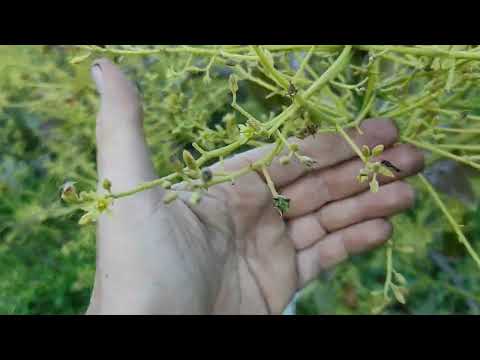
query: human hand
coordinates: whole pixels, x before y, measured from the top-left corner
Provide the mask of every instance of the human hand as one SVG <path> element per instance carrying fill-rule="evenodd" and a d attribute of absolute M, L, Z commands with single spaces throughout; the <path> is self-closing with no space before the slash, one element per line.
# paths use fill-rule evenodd
<path fill-rule="evenodd" d="M 200 203 L 194 206 L 187 201 L 189 194 L 180 190 L 180 199 L 169 205 L 162 204 L 164 189 L 156 188 L 115 201 L 111 214 L 103 214 L 98 221 L 96 277 L 88 314 L 280 314 L 297 291 L 304 287 L 322 272 L 344 260 L 349 256 L 375 248 L 390 238 L 393 229 L 387 218 L 413 205 L 414 191 L 402 179 L 421 171 L 424 163 L 422 152 L 408 145 L 394 145 L 399 134 L 390 120 L 369 120 L 362 123 L 363 136 L 355 130 L 349 134 L 359 146 L 386 145 L 382 158 L 391 162 L 402 170 L 393 178 L 381 177 L 379 193 L 368 192 L 368 184 L 360 184 L 355 178 L 363 165 L 348 144 L 337 134 L 321 134 L 301 140 L 291 140 L 298 144 L 302 153 L 316 160 L 313 170 L 309 171 L 300 163 L 293 161 L 287 165 L 280 165 L 277 158 L 267 170 L 278 191 L 292 200 L 289 210 L 282 218 L 272 204 L 272 195 L 261 173 L 252 172 L 238 179 L 235 184 L 225 183 L 211 187 Z M 144 136 L 140 101 L 134 87 L 110 61 L 103 59 L 93 64 L 92 73 L 101 96 L 101 106 L 97 119 L 97 162 L 99 183 L 108 177 L 114 192 L 125 191 L 156 178 Z M 211 171 L 240 169 L 264 156 L 269 148 L 259 148 L 239 155 L 211 167 Z"/>

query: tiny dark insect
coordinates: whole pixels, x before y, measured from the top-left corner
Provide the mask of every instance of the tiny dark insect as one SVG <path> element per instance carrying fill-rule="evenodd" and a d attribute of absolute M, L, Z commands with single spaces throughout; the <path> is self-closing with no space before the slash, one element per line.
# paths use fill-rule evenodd
<path fill-rule="evenodd" d="M 386 160 L 382 160 L 381 163 L 383 165 L 387 167 L 396 171 L 396 172 L 400 172 L 402 171 L 390 162 Z"/>
<path fill-rule="evenodd" d="M 213 179 L 213 175 L 210 169 L 206 168 L 204 169 L 203 169 L 201 173 L 202 180 L 205 184 L 206 183 Z"/>
<path fill-rule="evenodd" d="M 308 124 L 305 128 L 300 131 L 296 136 L 300 139 L 304 139 L 309 136 L 315 136 L 316 132 L 317 134 L 318 126 L 315 124 Z"/>
<path fill-rule="evenodd" d="M 289 86 L 287 90 L 287 94 L 288 96 L 293 98 L 297 93 L 298 91 L 296 87 L 294 86 L 292 82 L 291 83 L 290 81 Z"/>

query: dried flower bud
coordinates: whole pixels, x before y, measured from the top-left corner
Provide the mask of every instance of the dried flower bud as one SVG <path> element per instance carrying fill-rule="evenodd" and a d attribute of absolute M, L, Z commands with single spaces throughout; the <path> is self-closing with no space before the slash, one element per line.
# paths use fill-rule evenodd
<path fill-rule="evenodd" d="M 66 202 L 67 203 L 74 203 L 79 201 L 79 199 L 75 186 L 75 182 L 66 182 L 62 187 L 62 192 L 61 196 L 62 200 Z"/>
<path fill-rule="evenodd" d="M 315 160 L 310 158 L 311 157 L 303 156 L 299 156 L 298 158 L 302 164 L 309 168 L 313 167 L 316 163 L 316 161 Z"/>

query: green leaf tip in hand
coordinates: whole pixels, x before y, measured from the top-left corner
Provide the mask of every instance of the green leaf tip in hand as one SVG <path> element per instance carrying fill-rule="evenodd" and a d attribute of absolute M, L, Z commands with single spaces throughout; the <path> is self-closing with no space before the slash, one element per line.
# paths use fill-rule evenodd
<path fill-rule="evenodd" d="M 273 197 L 274 207 L 277 209 L 281 216 L 286 213 L 289 209 L 290 205 L 290 199 L 286 197 L 281 195 L 278 195 Z"/>

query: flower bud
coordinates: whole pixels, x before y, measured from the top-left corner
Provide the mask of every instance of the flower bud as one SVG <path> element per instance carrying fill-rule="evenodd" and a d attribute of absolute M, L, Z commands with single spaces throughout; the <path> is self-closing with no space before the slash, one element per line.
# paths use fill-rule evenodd
<path fill-rule="evenodd" d="M 394 276 L 396 280 L 399 285 L 406 285 L 407 283 L 407 282 L 404 276 L 401 274 L 397 272 L 394 272 Z"/>
<path fill-rule="evenodd" d="M 370 186 L 370 191 L 373 193 L 377 193 L 379 190 L 379 184 L 376 178 L 375 173 L 374 176 L 372 180 L 371 180 L 369 184 Z"/>
<path fill-rule="evenodd" d="M 284 156 L 280 157 L 279 161 L 281 165 L 286 165 L 290 163 L 290 157 L 288 156 Z"/>
<path fill-rule="evenodd" d="M 195 192 L 191 195 L 190 199 L 190 203 L 193 205 L 198 205 L 201 199 L 201 194 L 199 192 Z"/>
<path fill-rule="evenodd" d="M 195 171 L 198 170 L 198 165 L 197 165 L 195 160 L 191 153 L 187 150 L 184 150 L 183 153 L 183 159 L 188 168 Z"/>
<path fill-rule="evenodd" d="M 107 198 L 101 198 L 97 200 L 96 207 L 99 212 L 103 212 L 106 211 L 111 203 L 111 200 Z"/>
<path fill-rule="evenodd" d="M 90 213 L 85 213 L 80 219 L 78 223 L 80 224 L 78 225 L 87 225 L 92 223 L 96 221 L 95 220 L 94 216 Z"/>
<path fill-rule="evenodd" d="M 231 92 L 234 94 L 236 94 L 239 88 L 238 87 L 237 77 L 233 74 L 232 74 L 229 79 L 229 83 Z"/>
<path fill-rule="evenodd" d="M 303 165 L 304 165 L 309 168 L 313 167 L 316 163 L 317 162 L 309 157 L 305 156 L 300 156 L 298 157 L 300 161 Z"/>
<path fill-rule="evenodd" d="M 295 143 L 294 144 L 290 144 L 290 146 L 289 147 L 292 152 L 297 152 L 299 149 L 299 145 Z"/>
<path fill-rule="evenodd" d="M 235 138 L 238 134 L 238 130 L 237 125 L 235 119 L 235 115 L 231 113 L 229 113 L 224 116 L 223 121 L 225 122 L 227 135 L 231 138 Z"/>
<path fill-rule="evenodd" d="M 111 188 L 112 184 L 111 184 L 110 180 L 106 179 L 105 178 L 102 184 L 102 187 L 109 192 L 111 192 Z"/>
<path fill-rule="evenodd" d="M 368 158 L 372 155 L 371 154 L 369 147 L 365 145 L 363 145 L 361 151 L 364 157 Z"/>
<path fill-rule="evenodd" d="M 165 182 L 164 180 L 161 184 L 161 187 L 168 190 L 169 189 L 171 188 L 172 184 L 171 182 L 165 180 Z"/>
<path fill-rule="evenodd" d="M 357 181 L 362 184 L 363 183 L 367 181 L 368 179 L 368 175 L 366 174 L 359 174 L 357 177 Z"/>
<path fill-rule="evenodd" d="M 173 191 L 169 191 L 164 195 L 163 199 L 163 203 L 165 204 L 169 204 L 176 200 L 178 197 L 178 193 Z"/>
<path fill-rule="evenodd" d="M 374 147 L 372 151 L 372 155 L 374 156 L 378 156 L 382 154 L 384 150 L 384 145 L 378 145 Z"/>
<path fill-rule="evenodd" d="M 402 304 L 405 304 L 406 302 L 405 298 L 400 288 L 396 286 L 392 285 L 391 287 L 394 295 L 397 301 Z"/>
<path fill-rule="evenodd" d="M 246 121 L 247 125 L 248 125 L 256 131 L 260 132 L 261 131 L 263 130 L 263 124 L 258 121 L 254 119 L 249 119 Z"/>

